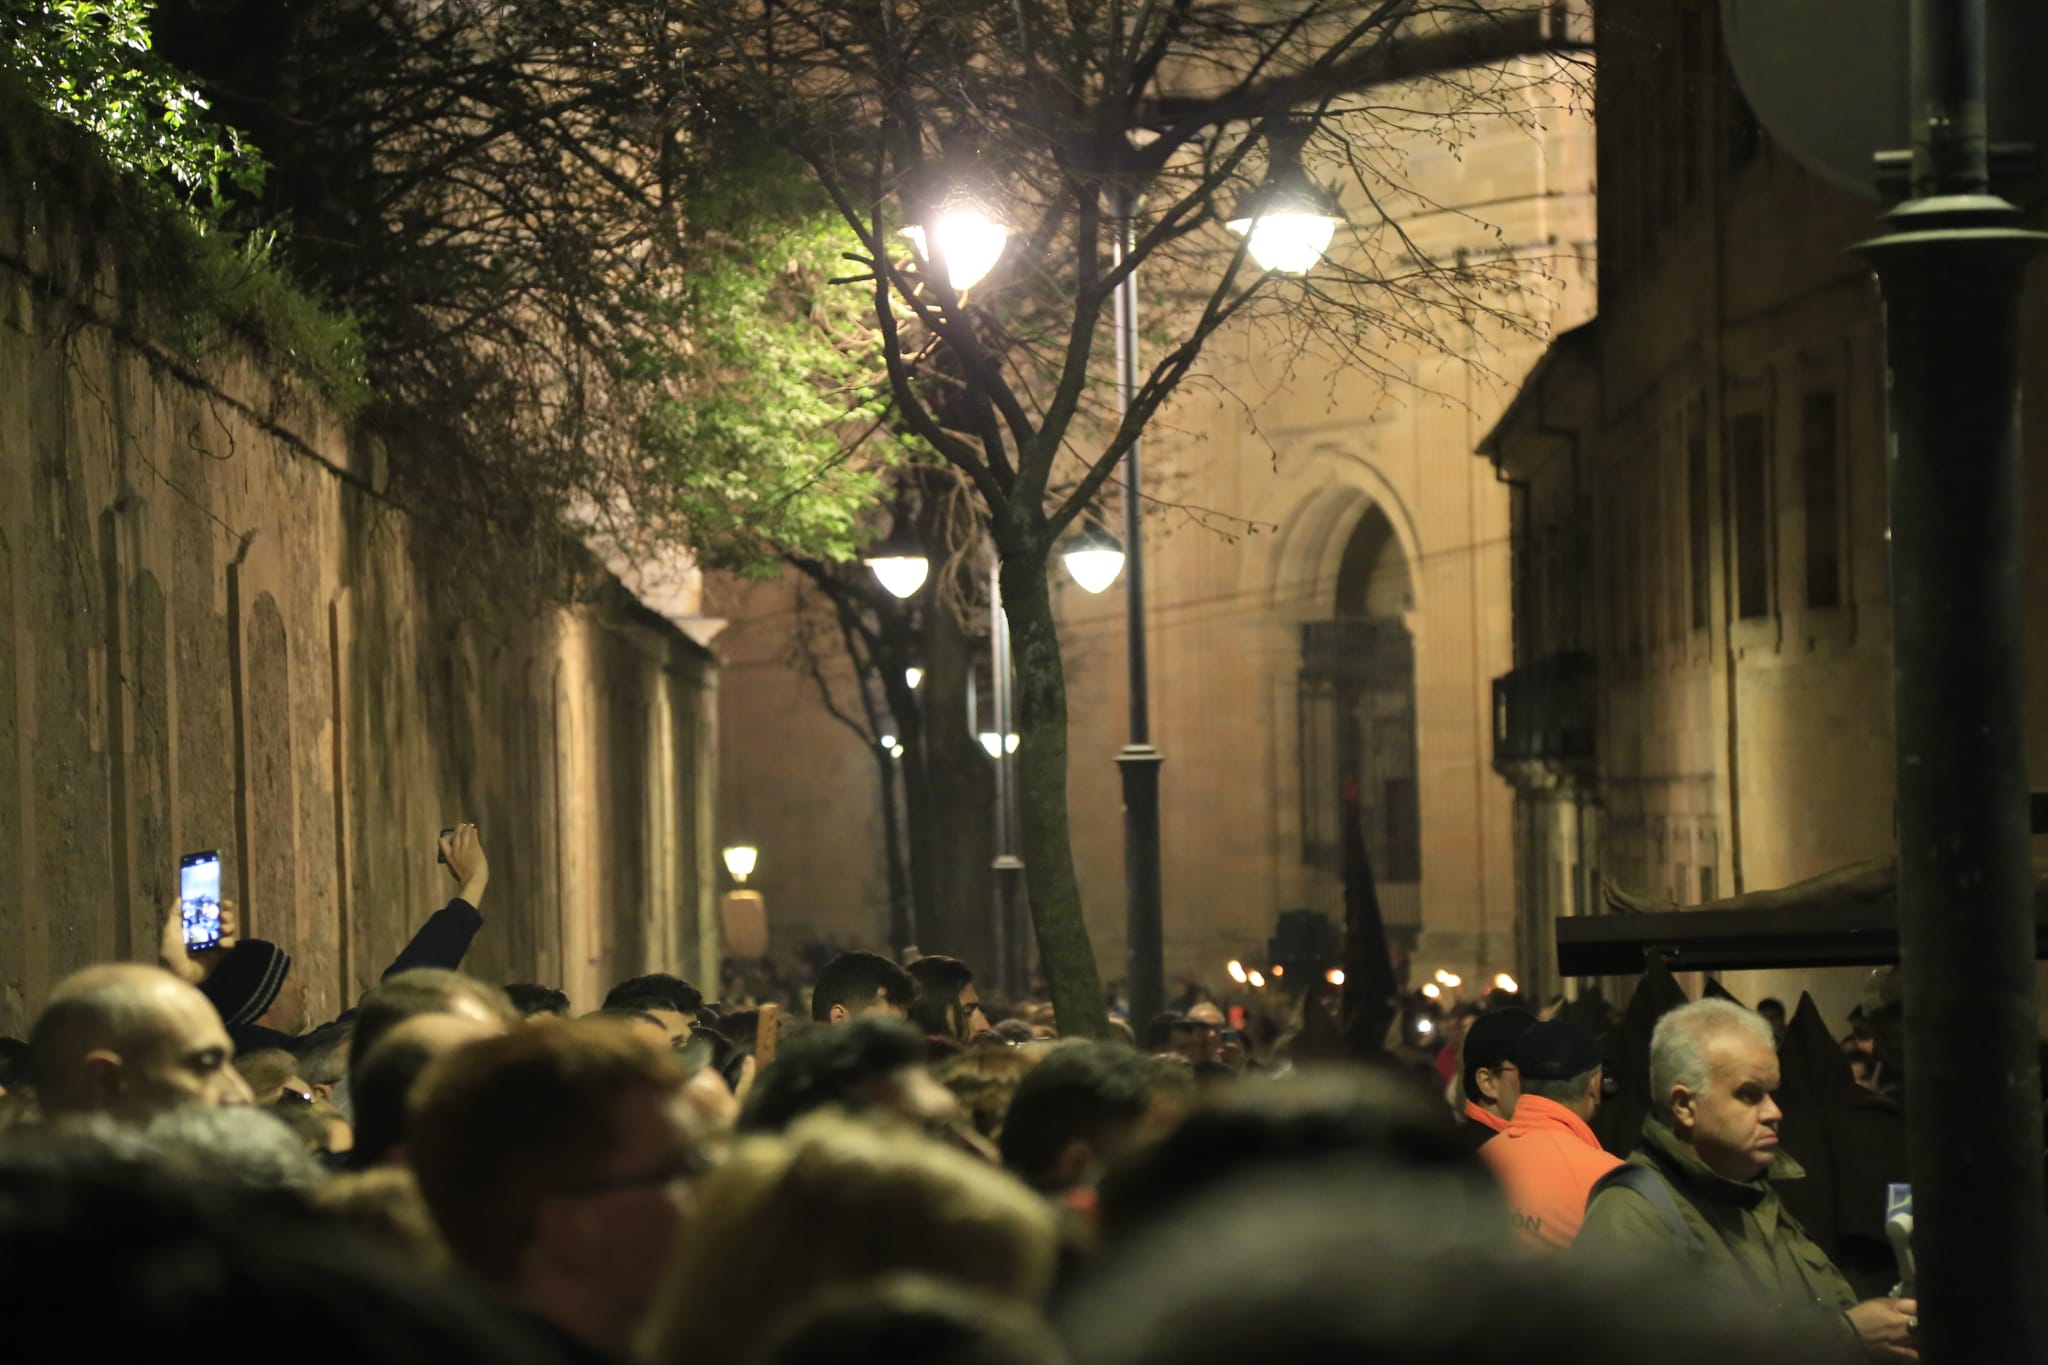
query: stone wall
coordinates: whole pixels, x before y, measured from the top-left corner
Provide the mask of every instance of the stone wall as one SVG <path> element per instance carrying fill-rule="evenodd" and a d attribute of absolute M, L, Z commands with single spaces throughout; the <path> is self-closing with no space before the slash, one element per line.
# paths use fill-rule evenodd
<path fill-rule="evenodd" d="M 174 894 L 180 852 L 217 847 L 248 932 L 285 944 L 307 978 L 314 1018 L 332 1017 L 376 977 L 451 885 L 434 857 L 437 830 L 465 819 L 480 825 L 493 874 L 469 968 L 487 979 L 558 983 L 584 1008 L 617 976 L 660 967 L 716 980 L 711 774 L 715 771 L 716 670 L 709 654 L 592 564 L 574 606 L 505 598 L 394 504 L 385 490 L 386 453 L 294 398 L 251 356 L 224 357 L 195 371 L 153 347 L 103 272 L 80 266 L 72 209 L 16 182 L 0 190 L 0 494 L 0 1033 L 21 1034 L 54 980 L 90 961 L 153 957 L 156 926 Z"/>

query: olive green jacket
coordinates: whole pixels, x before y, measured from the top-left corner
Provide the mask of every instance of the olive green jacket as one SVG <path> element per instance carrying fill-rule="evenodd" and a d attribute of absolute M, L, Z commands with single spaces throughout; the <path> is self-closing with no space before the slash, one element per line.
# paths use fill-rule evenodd
<path fill-rule="evenodd" d="M 1628 1188 L 1602 1189 L 1591 1200 L 1573 1252 L 1616 1259 L 1679 1261 L 1735 1290 L 1785 1308 L 1812 1304 L 1839 1311 L 1857 1302 L 1853 1289 L 1827 1256 L 1784 1207 L 1771 1181 L 1804 1177 L 1804 1173 L 1787 1153 L 1778 1154 L 1770 1178 L 1738 1183 L 1712 1172 L 1666 1127 L 1652 1119 L 1645 1122 L 1642 1141 L 1628 1161 L 1658 1173 L 1675 1194 L 1676 1208 L 1700 1245 L 1690 1246 L 1647 1199 Z"/>

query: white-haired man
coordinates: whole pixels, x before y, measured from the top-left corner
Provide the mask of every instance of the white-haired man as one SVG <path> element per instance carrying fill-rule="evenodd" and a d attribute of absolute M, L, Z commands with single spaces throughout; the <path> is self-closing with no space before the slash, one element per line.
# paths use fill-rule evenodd
<path fill-rule="evenodd" d="M 1612 1259 L 1654 1257 L 1679 1262 L 1785 1309 L 1840 1312 L 1870 1361 L 1917 1360 L 1913 1344 L 1916 1304 L 1908 1299 L 1857 1301 L 1846 1279 L 1783 1206 L 1770 1181 L 1804 1174 L 1779 1147 L 1778 1066 L 1773 1029 L 1764 1018 L 1729 1001 L 1708 999 L 1669 1012 L 1658 1022 L 1651 1043 L 1652 1110 L 1637 1149 L 1625 1164 L 1595 1185 L 1574 1251 Z"/>

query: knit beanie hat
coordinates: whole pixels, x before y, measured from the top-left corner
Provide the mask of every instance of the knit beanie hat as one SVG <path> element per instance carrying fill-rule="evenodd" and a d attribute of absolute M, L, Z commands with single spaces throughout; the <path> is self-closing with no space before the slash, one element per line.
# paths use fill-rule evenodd
<path fill-rule="evenodd" d="M 275 943 L 259 939 L 242 939 L 228 952 L 199 988 L 214 1005 L 225 1024 L 231 1027 L 250 1024 L 266 1012 L 279 994 L 291 966 L 292 957 Z"/>
<path fill-rule="evenodd" d="M 1467 1098 L 1478 1098 L 1475 1073 L 1482 1068 L 1498 1071 L 1503 1063 L 1514 1059 L 1520 1037 L 1536 1023 L 1534 1016 L 1524 1010 L 1510 1007 L 1488 1011 L 1474 1019 L 1466 1035 L 1463 1046 L 1463 1088 Z"/>

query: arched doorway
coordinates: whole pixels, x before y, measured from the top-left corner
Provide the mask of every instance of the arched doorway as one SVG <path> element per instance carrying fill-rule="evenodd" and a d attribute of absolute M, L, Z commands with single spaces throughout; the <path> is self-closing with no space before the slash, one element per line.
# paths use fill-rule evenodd
<path fill-rule="evenodd" d="M 1321 872 L 1341 870 L 1347 791 L 1357 790 L 1370 855 L 1390 928 L 1418 925 L 1422 868 L 1414 640 L 1407 622 L 1414 605 L 1414 580 L 1396 531 L 1377 503 L 1367 506 L 1346 541 L 1338 567 L 1331 616 L 1302 622 L 1299 688 L 1303 861 Z"/>

